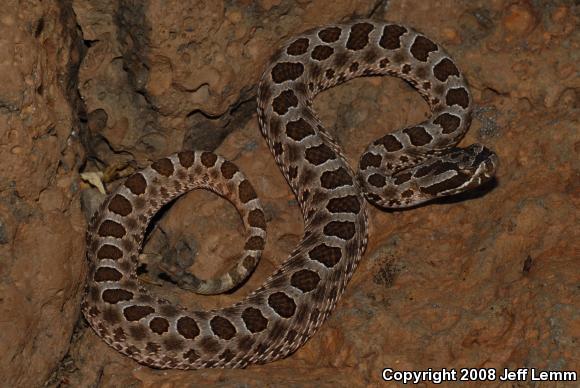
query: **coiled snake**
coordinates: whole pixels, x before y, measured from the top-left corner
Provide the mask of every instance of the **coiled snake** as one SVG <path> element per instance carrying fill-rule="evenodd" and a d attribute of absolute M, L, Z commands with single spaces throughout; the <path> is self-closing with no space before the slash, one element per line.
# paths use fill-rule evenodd
<path fill-rule="evenodd" d="M 264 363 L 283 358 L 297 349 L 313 335 L 332 311 L 358 265 L 367 243 L 367 219 L 365 198 L 382 207 L 393 208 L 409 207 L 435 198 L 459 193 L 477 186 L 494 176 L 498 160 L 492 151 L 478 144 L 463 149 L 455 147 L 470 125 L 472 101 L 466 82 L 453 61 L 440 46 L 411 28 L 386 22 L 361 20 L 317 28 L 289 40 L 274 56 L 263 75 L 258 88 L 258 116 L 261 130 L 276 161 L 300 204 L 304 220 L 304 236 L 287 260 L 262 285 L 243 300 L 229 307 L 207 311 L 189 311 L 149 293 L 138 281 L 136 273 L 137 259 L 146 226 L 153 215 L 171 199 L 197 187 L 209 188 L 230 199 L 239 210 L 248 234 L 241 259 L 218 279 L 200 280 L 191 275 L 186 286 L 202 293 L 222 292 L 243 281 L 257 263 L 265 242 L 265 217 L 252 186 L 235 165 L 210 152 L 184 151 L 162 159 L 125 180 L 106 200 L 91 222 L 87 234 L 90 269 L 86 297 L 81 308 L 91 326 L 111 347 L 151 367 L 189 369 L 216 367 L 243 367 L 252 363 Z M 432 116 L 424 122 L 386 135 L 373 142 L 362 155 L 357 175 L 348 165 L 339 147 L 316 116 L 310 104 L 317 93 L 355 77 L 386 74 L 400 77 L 415 87 L 431 107 Z"/>

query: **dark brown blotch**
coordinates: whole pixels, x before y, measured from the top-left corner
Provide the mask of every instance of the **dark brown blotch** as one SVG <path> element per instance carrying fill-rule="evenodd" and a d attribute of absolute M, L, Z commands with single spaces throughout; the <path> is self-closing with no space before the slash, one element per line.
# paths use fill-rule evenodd
<path fill-rule="evenodd" d="M 128 301 L 132 299 L 134 295 L 132 292 L 122 289 L 108 289 L 103 291 L 102 296 L 102 300 L 110 304 L 115 304 L 121 301 Z"/>
<path fill-rule="evenodd" d="M 362 49 L 368 45 L 369 41 L 369 36 L 370 32 L 374 29 L 373 25 L 369 23 L 364 22 L 362 23 L 358 23 L 353 25 L 350 30 L 349 37 L 347 41 L 346 46 L 349 50 L 357 51 Z"/>
<path fill-rule="evenodd" d="M 469 104 L 469 97 L 466 89 L 462 87 L 457 87 L 459 88 L 454 88 L 449 90 L 446 95 L 446 103 L 450 106 L 456 104 L 466 109 Z"/>
<path fill-rule="evenodd" d="M 325 72 L 325 77 L 330 80 L 333 79 L 334 75 L 335 75 L 335 71 L 332 69 L 327 69 Z"/>
<path fill-rule="evenodd" d="M 323 230 L 324 234 L 330 236 L 334 236 L 340 238 L 344 240 L 349 240 L 354 237 L 356 231 L 355 224 L 349 221 L 332 221 L 325 226 Z"/>
<path fill-rule="evenodd" d="M 200 330 L 196 322 L 193 318 L 186 316 L 178 318 L 176 327 L 179 334 L 185 338 L 190 340 L 196 338 L 200 334 Z"/>
<path fill-rule="evenodd" d="M 372 174 L 372 175 L 368 177 L 367 182 L 376 187 L 383 187 L 387 181 L 386 181 L 385 177 L 380 174 Z"/>
<path fill-rule="evenodd" d="M 177 154 L 180 163 L 183 167 L 188 168 L 192 166 L 194 162 L 195 158 L 195 153 L 192 151 L 182 151 Z"/>
<path fill-rule="evenodd" d="M 389 152 L 393 152 L 401 150 L 403 148 L 403 144 L 397 140 L 395 136 L 390 134 L 388 134 L 377 140 L 375 142 L 376 145 L 381 145 Z"/>
<path fill-rule="evenodd" d="M 306 149 L 305 153 L 305 157 L 308 162 L 314 165 L 319 165 L 329 160 L 336 159 L 336 155 L 334 151 L 324 143 L 323 144 Z"/>
<path fill-rule="evenodd" d="M 286 132 L 289 137 L 296 141 L 300 141 L 307 137 L 312 135 L 315 133 L 313 128 L 307 121 L 302 118 L 297 119 L 299 120 L 288 122 L 286 126 Z"/>
<path fill-rule="evenodd" d="M 97 282 L 115 281 L 119 281 L 122 277 L 123 276 L 117 269 L 109 267 L 101 267 L 99 268 L 98 268 L 94 275 L 94 281 Z"/>
<path fill-rule="evenodd" d="M 229 161 L 224 161 L 221 166 L 220 169 L 222 173 L 223 176 L 227 179 L 231 179 L 235 174 L 238 170 L 237 166 L 233 163 Z"/>
<path fill-rule="evenodd" d="M 244 249 L 249 250 L 263 250 L 265 245 L 265 242 L 263 238 L 259 236 L 251 236 L 247 241 L 244 247 Z"/>
<path fill-rule="evenodd" d="M 138 195 L 142 194 L 146 191 L 147 183 L 145 179 L 142 174 L 138 173 L 137 173 L 127 178 L 124 184 L 133 194 Z"/>
<path fill-rule="evenodd" d="M 236 330 L 233 324 L 227 319 L 220 316 L 216 316 L 210 320 L 210 326 L 213 332 L 219 337 L 226 340 L 229 340 L 235 336 Z"/>
<path fill-rule="evenodd" d="M 369 167 L 379 167 L 381 163 L 382 158 L 378 155 L 376 155 L 370 152 L 367 152 L 362 156 L 359 167 L 361 170 L 365 170 Z"/>
<path fill-rule="evenodd" d="M 291 107 L 296 107 L 298 104 L 298 98 L 292 90 L 285 90 L 278 95 L 272 102 L 273 109 L 278 115 L 282 115 L 286 114 Z"/>
<path fill-rule="evenodd" d="M 383 33 L 379 42 L 380 46 L 386 49 L 392 50 L 397 49 L 401 47 L 400 37 L 407 32 L 406 28 L 398 25 L 388 25 L 383 28 Z"/>
<path fill-rule="evenodd" d="M 443 113 L 434 120 L 433 123 L 439 125 L 443 128 L 442 133 L 447 134 L 455 132 L 458 128 L 460 124 L 460 118 L 452 114 L 447 113 Z"/>
<path fill-rule="evenodd" d="M 458 188 L 464 184 L 470 179 L 469 175 L 458 173 L 452 177 L 437 183 L 430 186 L 420 187 L 421 192 L 435 196 L 439 195 L 444 192 Z"/>
<path fill-rule="evenodd" d="M 174 168 L 173 163 L 167 158 L 163 158 L 154 162 L 151 166 L 152 170 L 153 169 L 160 174 L 167 177 L 173 174 Z"/>
<path fill-rule="evenodd" d="M 268 297 L 268 305 L 280 316 L 284 318 L 289 318 L 294 315 L 296 309 L 296 305 L 292 298 L 282 292 L 275 292 Z"/>
<path fill-rule="evenodd" d="M 328 203 L 326 207 L 329 212 L 334 213 L 349 213 L 358 214 L 360 211 L 360 207 L 361 207 L 359 199 L 353 195 L 349 195 L 344 197 L 334 198 L 328 201 Z"/>
<path fill-rule="evenodd" d="M 374 193 L 365 193 L 365 197 L 370 201 L 368 202 L 374 203 L 378 203 L 381 201 L 381 197 Z"/>
<path fill-rule="evenodd" d="M 413 175 L 409 172 L 403 172 L 405 173 L 400 173 L 394 176 L 394 182 L 396 185 L 400 185 L 410 180 L 412 176 Z"/>
<path fill-rule="evenodd" d="M 201 162 L 205 167 L 210 168 L 214 166 L 217 160 L 217 155 L 211 152 L 203 152 L 200 158 Z"/>
<path fill-rule="evenodd" d="M 455 163 L 449 162 L 437 161 L 430 165 L 430 168 L 429 173 L 433 174 L 434 175 L 439 175 L 445 173 L 449 171 L 456 171 L 457 167 Z M 419 172 L 416 172 L 415 176 L 419 176 L 418 175 Z"/>
<path fill-rule="evenodd" d="M 298 172 L 298 167 L 296 166 L 290 166 L 288 169 L 288 176 L 289 180 L 294 181 L 292 180 L 296 179 Z"/>
<path fill-rule="evenodd" d="M 324 45 L 318 45 L 312 50 L 311 54 L 311 58 L 320 61 L 328 59 L 334 52 L 334 50 L 332 47 Z"/>
<path fill-rule="evenodd" d="M 281 143 L 279 142 L 275 142 L 272 148 L 275 156 L 277 156 L 281 155 L 283 151 L 283 147 Z"/>
<path fill-rule="evenodd" d="M 412 189 L 407 189 L 401 193 L 401 197 L 404 198 L 409 198 L 413 196 L 414 192 Z"/>
<path fill-rule="evenodd" d="M 253 199 L 257 198 L 257 196 L 253 188 L 249 182 L 248 180 L 243 180 L 239 185 L 238 189 L 239 197 L 242 202 L 242 203 L 246 203 Z"/>
<path fill-rule="evenodd" d="M 258 209 L 254 209 L 249 213 L 248 218 L 248 222 L 250 226 L 259 228 L 265 230 L 266 228 L 266 223 L 264 214 L 262 210 Z"/>
<path fill-rule="evenodd" d="M 242 264 L 245 269 L 249 271 L 250 271 L 254 268 L 257 263 L 258 259 L 255 257 L 251 255 L 247 255 L 243 260 Z"/>
<path fill-rule="evenodd" d="M 291 285 L 296 288 L 300 289 L 303 293 L 309 292 L 315 289 L 320 281 L 320 276 L 315 272 L 307 269 L 303 269 L 294 273 L 291 277 Z"/>
<path fill-rule="evenodd" d="M 331 43 L 337 41 L 340 37 L 341 33 L 341 29 L 337 27 L 328 27 L 318 32 L 318 35 L 320 39 L 326 43 Z"/>
<path fill-rule="evenodd" d="M 433 69 L 433 72 L 435 76 L 439 81 L 444 82 L 451 76 L 459 76 L 459 70 L 452 61 L 448 58 L 443 58 L 440 62 L 435 65 Z"/>
<path fill-rule="evenodd" d="M 342 256 L 340 248 L 336 247 L 329 246 L 323 243 L 317 246 L 309 251 L 309 257 L 313 260 L 319 261 L 327 267 L 330 268 L 334 267 L 340 260 Z"/>
<path fill-rule="evenodd" d="M 169 327 L 169 323 L 166 318 L 159 317 L 155 317 L 150 321 L 149 326 L 152 331 L 157 334 L 160 335 L 168 331 Z"/>
<path fill-rule="evenodd" d="M 321 175 L 320 180 L 322 187 L 329 189 L 333 189 L 341 186 L 353 184 L 352 178 L 348 172 L 344 167 L 341 167 L 336 170 L 332 171 L 326 171 Z"/>
<path fill-rule="evenodd" d="M 435 43 L 423 36 L 419 35 L 416 38 L 411 47 L 410 51 L 413 56 L 418 60 L 422 62 L 426 62 L 430 53 L 438 50 L 438 46 Z"/>
<path fill-rule="evenodd" d="M 126 216 L 132 212 L 132 206 L 130 202 L 123 196 L 119 194 L 116 194 L 109 203 L 108 208 L 111 211 L 122 216 Z"/>
<path fill-rule="evenodd" d="M 303 74 L 304 70 L 304 65 L 300 63 L 294 62 L 280 62 L 273 67 L 271 74 L 273 81 L 278 84 L 285 82 L 285 81 L 294 80 L 298 78 Z"/>
<path fill-rule="evenodd" d="M 309 46 L 309 40 L 306 38 L 299 38 L 293 42 L 287 47 L 286 51 L 288 55 L 291 55 L 296 56 L 304 54 L 307 50 Z"/>
<path fill-rule="evenodd" d="M 243 321 L 246 327 L 250 332 L 255 333 L 265 330 L 268 324 L 268 320 L 264 317 L 260 310 L 252 307 L 248 307 L 243 311 L 241 316 Z"/>
<path fill-rule="evenodd" d="M 152 307 L 148 306 L 136 305 L 131 306 L 127 307 L 123 310 L 123 314 L 128 321 L 137 321 L 155 312 L 155 311 Z"/>
<path fill-rule="evenodd" d="M 417 146 L 423 146 L 430 143 L 434 138 L 427 132 L 425 128 L 418 126 L 409 128 L 405 128 L 403 131 L 409 138 L 412 145 Z"/>
<path fill-rule="evenodd" d="M 111 220 L 105 220 L 100 225 L 98 230 L 98 234 L 102 237 L 107 237 L 109 236 L 118 238 L 122 238 L 126 233 L 125 229 L 121 224 Z"/>

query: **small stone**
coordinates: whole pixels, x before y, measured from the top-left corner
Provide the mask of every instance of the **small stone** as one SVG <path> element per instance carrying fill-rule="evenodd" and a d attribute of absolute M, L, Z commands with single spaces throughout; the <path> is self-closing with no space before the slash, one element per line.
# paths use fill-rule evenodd
<path fill-rule="evenodd" d="M 522 35 L 531 31 L 536 26 L 536 19 L 530 5 L 522 4 L 514 4 L 508 8 L 507 15 L 503 18 L 502 23 L 506 30 L 517 35 Z"/>

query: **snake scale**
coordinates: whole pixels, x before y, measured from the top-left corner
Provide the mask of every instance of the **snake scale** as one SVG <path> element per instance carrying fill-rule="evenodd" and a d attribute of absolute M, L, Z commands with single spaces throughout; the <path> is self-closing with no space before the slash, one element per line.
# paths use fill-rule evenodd
<path fill-rule="evenodd" d="M 234 164 L 210 152 L 184 151 L 159 160 L 128 178 L 110 194 L 90 222 L 87 237 L 87 254 L 90 266 L 87 290 L 82 309 L 91 327 L 113 348 L 143 364 L 157 368 L 197 369 L 202 368 L 241 368 L 253 363 L 266 363 L 285 357 L 295 351 L 311 337 L 331 313 L 356 269 L 367 244 L 367 219 L 366 200 L 384 208 L 405 208 L 439 197 L 460 193 L 493 178 L 499 160 L 491 150 L 477 144 L 464 148 L 456 147 L 471 122 L 472 99 L 464 78 L 453 61 L 439 45 L 409 27 L 387 22 L 358 20 L 348 23 L 320 27 L 292 38 L 275 53 L 258 86 L 258 117 L 261 130 L 278 165 L 298 200 L 304 218 L 304 236 L 289 257 L 263 284 L 244 299 L 228 307 L 204 311 L 190 311 L 152 294 L 141 285 L 136 275 L 137 259 L 145 230 L 151 218 L 166 202 L 194 188 L 208 188 L 231 200 L 242 216 L 247 238 L 240 260 L 218 279 L 202 280 L 194 278 L 188 284 L 203 294 L 223 291 L 243 281 L 257 263 L 265 243 L 265 218 L 254 189 Z M 345 159 L 341 150 L 312 110 L 312 102 L 317 93 L 353 78 L 367 75 L 392 75 L 403 79 L 416 88 L 431 108 L 431 116 L 424 122 L 386 135 L 370 144 L 360 158 L 359 171 L 355 174 Z"/>

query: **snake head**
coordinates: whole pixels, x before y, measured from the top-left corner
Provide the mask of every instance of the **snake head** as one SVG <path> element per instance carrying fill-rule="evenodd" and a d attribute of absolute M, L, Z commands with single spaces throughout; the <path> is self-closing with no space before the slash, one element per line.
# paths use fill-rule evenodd
<path fill-rule="evenodd" d="M 451 163 L 456 164 L 456 170 L 464 176 L 469 178 L 466 182 L 455 189 L 450 193 L 442 193 L 442 195 L 449 195 L 468 190 L 477 187 L 490 180 L 495 176 L 499 163 L 499 159 L 495 153 L 481 144 L 474 144 L 464 149 L 458 149 L 457 155 L 449 157 Z"/>
<path fill-rule="evenodd" d="M 458 194 L 479 186 L 493 178 L 495 174 L 499 163 L 497 155 L 489 149 L 479 144 L 475 144 L 465 148 L 455 148 L 439 153 L 433 154 L 412 167 L 402 169 L 392 174 L 382 166 L 369 168 L 359 173 L 359 180 L 367 198 L 370 202 L 385 208 L 404 208 L 416 206 L 434 199 Z"/>

